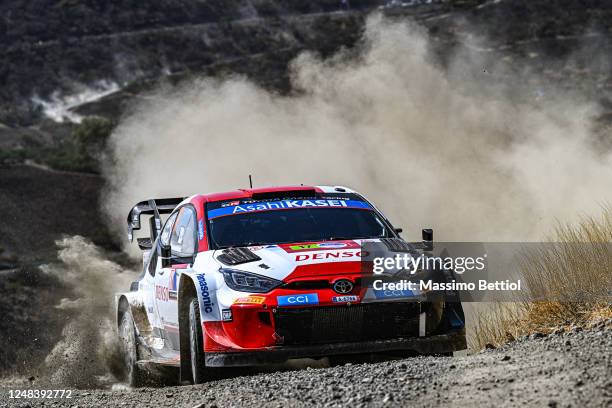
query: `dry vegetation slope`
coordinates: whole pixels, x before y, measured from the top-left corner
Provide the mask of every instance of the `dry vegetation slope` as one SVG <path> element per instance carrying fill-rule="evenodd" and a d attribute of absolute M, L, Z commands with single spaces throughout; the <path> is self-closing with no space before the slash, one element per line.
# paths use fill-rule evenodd
<path fill-rule="evenodd" d="M 541 246 L 538 250 L 523 253 L 521 269 L 524 279 L 530 290 L 530 295 L 544 300 L 534 302 L 525 300 L 519 303 L 494 305 L 490 310 L 478 316 L 475 327 L 471 334 L 471 346 L 479 350 L 489 344 L 496 345 L 533 333 L 548 333 L 569 329 L 573 326 L 595 326 L 612 317 L 612 208 L 605 207 L 600 217 L 587 217 L 578 225 L 560 224 L 550 240 L 559 244 L 550 246 Z"/>

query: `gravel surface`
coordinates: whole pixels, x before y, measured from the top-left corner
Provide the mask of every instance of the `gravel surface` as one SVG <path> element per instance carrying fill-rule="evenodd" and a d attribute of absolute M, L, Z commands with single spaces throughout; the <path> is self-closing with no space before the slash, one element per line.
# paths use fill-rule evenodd
<path fill-rule="evenodd" d="M 458 406 L 463 407 L 484 406 L 595 407 L 612 407 L 612 318 L 588 330 L 578 328 L 549 335 L 535 334 L 498 348 L 460 357 L 419 357 L 365 364 L 352 364 L 323 368 L 309 368 L 291 371 L 280 371 L 228 378 L 194 386 L 113 390 L 75 390 L 72 399 L 34 400 L 9 400 L 7 390 L 3 390 L 0 403 L 23 407 L 44 406 L 86 407 L 91 406 L 155 407 L 229 407 L 258 406 L 281 407 L 326 406 Z"/>

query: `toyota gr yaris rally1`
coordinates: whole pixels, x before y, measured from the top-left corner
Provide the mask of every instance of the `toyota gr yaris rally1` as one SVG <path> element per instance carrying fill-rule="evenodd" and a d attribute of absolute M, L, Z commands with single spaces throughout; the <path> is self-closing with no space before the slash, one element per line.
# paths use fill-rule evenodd
<path fill-rule="evenodd" d="M 142 216 L 148 216 L 149 236 L 137 239 L 143 253 L 143 271 L 128 292 L 116 294 L 117 320 L 127 378 L 132 385 L 142 385 L 151 366 L 180 368 L 180 382 L 203 383 L 218 367 L 249 366 L 281 362 L 295 358 L 337 356 L 410 350 L 422 353 L 449 353 L 466 347 L 463 312 L 458 299 L 430 299 L 426 293 L 374 289 L 368 254 L 372 246 L 385 255 L 403 252 L 415 255 L 430 247 L 405 242 L 381 212 L 361 195 L 345 187 L 325 186 L 301 186 L 236 190 L 231 192 L 167 199 L 153 199 L 139 203 L 130 211 L 127 222 L 129 239 L 141 228 Z M 452 271 L 437 271 L 440 279 L 452 279 Z M 424 230 L 426 240 L 430 241 L 430 230 Z"/>

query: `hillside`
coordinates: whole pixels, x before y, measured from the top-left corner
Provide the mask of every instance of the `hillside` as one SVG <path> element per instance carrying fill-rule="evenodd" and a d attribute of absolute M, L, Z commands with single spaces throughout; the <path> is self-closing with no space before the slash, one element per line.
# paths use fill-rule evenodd
<path fill-rule="evenodd" d="M 113 87 L 121 88 L 130 83 L 161 78 L 170 75 L 203 72 L 208 66 L 229 60 L 242 59 L 265 53 L 270 61 L 267 66 L 278 64 L 282 67 L 299 49 L 312 48 L 325 53 L 344 45 L 351 45 L 360 33 L 356 26 L 362 13 L 381 3 L 374 0 L 354 0 L 348 13 L 337 13 L 340 3 L 334 0 L 304 1 L 239 0 L 233 1 L 212 0 L 167 2 L 158 0 L 132 4 L 94 0 L 39 0 L 30 2 L 6 1 L 0 5 L 0 49 L 4 58 L 0 68 L 0 80 L 5 85 L 0 90 L 0 124 L 29 124 L 40 117 L 32 98 L 46 99 L 79 92 L 86 88 L 103 91 Z M 260 69 L 271 79 L 283 70 Z"/>

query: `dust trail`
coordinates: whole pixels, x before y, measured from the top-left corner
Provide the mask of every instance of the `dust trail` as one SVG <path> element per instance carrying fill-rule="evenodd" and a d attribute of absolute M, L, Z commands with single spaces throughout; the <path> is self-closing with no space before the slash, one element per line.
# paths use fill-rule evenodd
<path fill-rule="evenodd" d="M 118 264 L 108 259 L 102 251 L 83 237 L 73 236 L 56 242 L 59 248 L 58 257 L 61 263 L 47 266 L 46 272 L 57 276 L 69 287 L 74 288 L 74 298 L 62 300 L 56 307 L 68 311 L 74 316 L 63 329 L 62 338 L 45 359 L 42 378 L 52 384 L 85 388 L 105 385 L 114 380 L 112 373 L 117 372 L 118 363 L 115 324 L 113 314 L 113 299 L 115 293 L 125 289 L 136 274 L 123 268 Z"/>
<path fill-rule="evenodd" d="M 545 98 L 535 98 L 532 86 L 540 80 L 527 72 L 504 72 L 498 79 L 482 72 L 502 71 L 502 67 L 469 50 L 459 50 L 445 70 L 432 61 L 429 39 L 423 31 L 408 23 L 394 23 L 377 16 L 369 18 L 358 56 L 342 52 L 325 61 L 305 52 L 292 63 L 292 83 L 297 92 L 290 96 L 280 96 L 262 89 L 242 77 L 220 82 L 206 78 L 175 91 L 159 90 L 149 101 L 136 107 L 112 136 L 112 164 L 105 169 L 110 184 L 105 209 L 123 235 L 125 213 L 136 201 L 155 196 L 189 195 L 198 192 L 222 191 L 247 186 L 247 174 L 254 174 L 255 185 L 314 183 L 345 184 L 360 190 L 375 201 L 397 225 L 404 227 L 408 239 L 417 239 L 421 227 L 432 226 L 440 240 L 513 240 L 536 239 L 551 226 L 556 218 L 570 221 L 580 213 L 593 211 L 611 197 L 612 153 L 592 148 L 592 119 L 599 109 L 581 97 L 548 88 Z"/>

